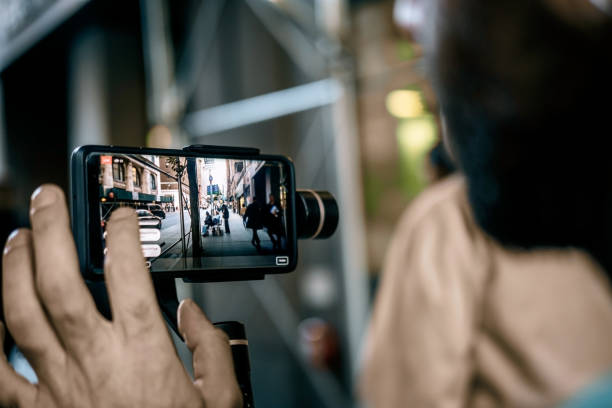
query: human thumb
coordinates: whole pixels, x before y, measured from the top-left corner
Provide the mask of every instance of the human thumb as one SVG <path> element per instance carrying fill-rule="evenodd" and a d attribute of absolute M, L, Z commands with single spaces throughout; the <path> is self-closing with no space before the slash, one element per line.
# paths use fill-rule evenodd
<path fill-rule="evenodd" d="M 186 299 L 181 302 L 178 311 L 178 322 L 179 330 L 193 356 L 194 385 L 198 388 L 207 404 L 206 406 L 223 407 L 242 407 L 242 397 L 235 375 L 232 356 L 228 337 L 222 330 L 215 328 L 199 307 L 190 299 Z"/>

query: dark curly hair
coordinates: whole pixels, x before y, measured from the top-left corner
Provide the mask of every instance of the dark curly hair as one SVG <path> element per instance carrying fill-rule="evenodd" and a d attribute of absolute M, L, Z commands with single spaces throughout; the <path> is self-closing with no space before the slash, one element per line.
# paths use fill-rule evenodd
<path fill-rule="evenodd" d="M 477 222 L 485 231 L 504 245 L 526 248 L 571 246 L 586 249 L 612 274 L 612 156 L 608 139 L 612 134 L 612 18 L 595 10 L 589 20 L 571 19 L 550 7 L 551 0 L 439 0 L 447 6 L 439 8 L 433 50 L 428 60 L 446 124 L 451 148 L 467 178 L 469 199 Z"/>

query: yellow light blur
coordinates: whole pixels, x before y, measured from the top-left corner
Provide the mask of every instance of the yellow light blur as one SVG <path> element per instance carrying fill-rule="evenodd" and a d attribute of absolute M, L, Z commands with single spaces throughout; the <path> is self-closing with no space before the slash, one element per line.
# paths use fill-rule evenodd
<path fill-rule="evenodd" d="M 411 157 L 417 157 L 426 154 L 432 148 L 436 141 L 436 129 L 434 121 L 428 116 L 416 119 L 402 121 L 399 125 L 397 131 L 398 143 L 401 151 Z"/>
<path fill-rule="evenodd" d="M 398 118 L 402 119 L 415 118 L 423 115 L 425 110 L 420 92 L 415 90 L 396 90 L 388 93 L 386 100 L 386 107 L 390 114 Z"/>

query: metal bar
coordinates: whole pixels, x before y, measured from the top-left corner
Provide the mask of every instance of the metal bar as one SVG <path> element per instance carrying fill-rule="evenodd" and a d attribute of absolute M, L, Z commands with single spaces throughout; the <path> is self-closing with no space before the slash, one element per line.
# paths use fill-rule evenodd
<path fill-rule="evenodd" d="M 184 240 L 185 236 L 189 234 L 191 232 L 187 232 L 183 238 L 180 238 L 176 241 L 170 246 L 162 251 L 159 256 L 152 260 L 151 262 L 153 262 L 158 259 L 167 252 L 173 248 L 177 244 L 181 241 Z"/>
<path fill-rule="evenodd" d="M 104 32 L 100 29 L 89 29 L 80 33 L 71 46 L 69 61 L 68 86 L 68 119 L 69 123 L 68 144 L 68 152 L 72 151 L 75 147 L 88 144 L 103 145 L 111 144 L 110 118 L 108 102 L 109 97 L 108 75 Z"/>
<path fill-rule="evenodd" d="M 176 115 L 176 101 L 174 85 L 174 60 L 167 18 L 167 13 L 164 0 L 140 0 L 142 22 L 143 50 L 144 54 L 146 82 L 148 101 L 148 114 L 150 122 L 172 125 Z"/>
<path fill-rule="evenodd" d="M 90 0 L 64 0 L 54 2 L 30 24 L 9 41 L 0 43 L 0 73 L 21 55 L 46 36 L 75 13 Z M 3 21 L 7 25 L 13 23 L 12 21 Z M 7 13 L 7 10 L 2 10 L 2 13 Z M 2 20 L 6 19 L 7 15 L 5 14 Z"/>
<path fill-rule="evenodd" d="M 180 96 L 184 103 L 189 100 L 196 90 L 199 78 L 204 66 L 205 60 L 205 56 L 212 46 L 215 35 L 225 4 L 225 0 L 215 0 L 213 1 L 201 0 L 194 20 L 186 40 L 185 51 L 181 56 L 177 64 L 177 86 Z"/>
<path fill-rule="evenodd" d="M 196 138 L 288 115 L 331 104 L 340 98 L 342 91 L 341 83 L 334 79 L 325 79 L 319 81 L 238 101 L 188 114 L 185 119 L 184 124 L 186 131 Z"/>
<path fill-rule="evenodd" d="M 264 25 L 268 31 L 294 62 L 306 75 L 312 78 L 319 78 L 325 71 L 327 62 L 316 46 L 317 38 L 310 38 L 306 35 L 296 26 L 289 21 L 289 19 L 277 10 L 272 9 L 270 5 L 265 3 L 260 0 L 247 0 L 246 3 Z"/>
<path fill-rule="evenodd" d="M 186 249 L 184 241 L 184 233 L 185 235 L 184 223 L 183 200 L 182 201 L 183 196 L 182 185 L 182 171 L 178 173 L 178 183 L 179 205 L 180 215 L 181 229 L 181 234 L 183 238 L 181 239 L 182 243 L 182 253 L 183 257 L 186 257 Z M 179 167 L 180 165 L 180 158 L 179 160 Z"/>
<path fill-rule="evenodd" d="M 362 340 L 365 333 L 369 308 L 367 257 L 364 209 L 359 160 L 360 156 L 359 147 L 356 141 L 357 133 L 355 116 L 356 112 L 353 82 L 350 77 L 345 77 L 343 97 L 331 107 L 327 116 L 329 131 L 325 133 L 332 141 L 334 147 L 336 171 L 338 183 L 338 204 L 342 211 L 343 221 L 340 226 L 339 230 L 342 248 L 343 284 L 345 303 L 345 311 L 350 359 L 350 368 L 354 380 L 357 375 L 358 365 L 362 347 Z"/>
<path fill-rule="evenodd" d="M 0 182 L 5 180 L 9 178 L 9 168 L 7 162 L 8 153 L 7 150 L 8 146 L 5 125 L 5 116 L 4 107 L 5 105 L 3 89 L 3 83 L 0 77 Z"/>
<path fill-rule="evenodd" d="M 284 0 L 280 1 L 260 0 L 255 0 L 271 8 L 273 7 L 282 12 L 285 18 L 295 21 L 299 26 L 311 31 L 316 30 L 315 24 L 315 11 L 312 5 L 308 1 L 300 0 Z"/>

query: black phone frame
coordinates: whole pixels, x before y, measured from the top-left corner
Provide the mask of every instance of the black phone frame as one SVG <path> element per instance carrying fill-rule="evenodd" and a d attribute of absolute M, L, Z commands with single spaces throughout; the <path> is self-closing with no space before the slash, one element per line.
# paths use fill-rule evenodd
<path fill-rule="evenodd" d="M 264 279 L 266 274 L 283 274 L 295 270 L 298 258 L 295 199 L 295 172 L 292 160 L 285 156 L 260 154 L 259 149 L 251 148 L 199 145 L 188 146 L 183 149 L 166 149 L 96 145 L 78 146 L 71 155 L 70 194 L 72 227 L 77 249 L 81 272 L 86 280 L 99 281 L 104 279 L 104 274 L 94 271 L 104 267 L 100 265 L 95 265 L 91 257 L 90 226 L 97 217 L 92 215 L 92 202 L 98 203 L 98 191 L 92 191 L 91 185 L 98 185 L 96 173 L 94 183 L 87 167 L 87 158 L 94 153 L 129 154 L 168 156 L 201 157 L 226 159 L 239 158 L 249 160 L 272 161 L 282 162 L 288 168 L 287 217 L 287 245 L 289 264 L 284 266 L 262 266 L 258 267 L 167 271 L 163 272 L 152 272 L 153 279 L 181 278 L 187 282 L 220 282 Z"/>

